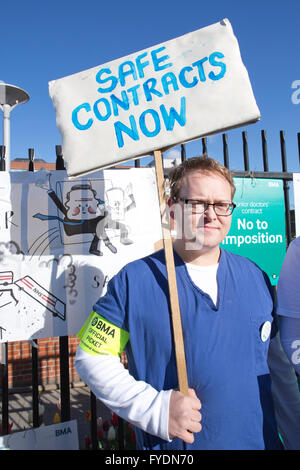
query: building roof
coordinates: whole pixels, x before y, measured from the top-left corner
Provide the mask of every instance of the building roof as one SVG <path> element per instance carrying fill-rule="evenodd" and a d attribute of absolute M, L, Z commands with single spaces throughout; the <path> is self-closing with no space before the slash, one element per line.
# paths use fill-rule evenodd
<path fill-rule="evenodd" d="M 11 170 L 28 170 L 29 166 L 29 159 L 21 158 L 16 158 L 10 162 L 10 166 Z M 55 170 L 56 168 L 56 164 L 54 163 L 45 162 L 43 159 L 34 159 L 34 169 L 37 170 L 43 169 L 50 170 Z"/>

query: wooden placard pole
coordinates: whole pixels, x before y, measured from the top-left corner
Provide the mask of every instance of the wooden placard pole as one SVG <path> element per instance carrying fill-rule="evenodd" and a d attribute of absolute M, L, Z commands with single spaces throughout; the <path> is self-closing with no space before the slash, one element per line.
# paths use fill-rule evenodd
<path fill-rule="evenodd" d="M 167 207 L 164 192 L 164 176 L 162 160 L 162 154 L 160 150 L 154 151 L 154 155 L 157 183 L 161 218 L 163 241 L 166 263 L 169 291 L 170 297 L 171 313 L 175 350 L 179 387 L 179 391 L 185 395 L 188 395 L 188 385 L 187 376 L 185 355 L 182 329 L 180 308 L 178 296 L 174 258 L 170 226 L 167 217 Z"/>

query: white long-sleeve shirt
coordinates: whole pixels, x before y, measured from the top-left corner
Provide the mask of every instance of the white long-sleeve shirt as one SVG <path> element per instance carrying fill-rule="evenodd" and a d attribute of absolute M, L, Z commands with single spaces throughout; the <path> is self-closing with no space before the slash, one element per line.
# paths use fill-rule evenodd
<path fill-rule="evenodd" d="M 127 421 L 147 432 L 168 441 L 171 441 L 168 433 L 169 405 L 170 397 L 172 390 L 163 391 L 159 392 L 145 382 L 135 380 L 124 367 L 117 356 L 109 355 L 110 356 L 103 355 L 93 356 L 84 351 L 79 347 L 76 354 L 75 361 L 75 366 L 78 373 L 81 378 L 89 387 L 98 398 L 109 408 Z"/>

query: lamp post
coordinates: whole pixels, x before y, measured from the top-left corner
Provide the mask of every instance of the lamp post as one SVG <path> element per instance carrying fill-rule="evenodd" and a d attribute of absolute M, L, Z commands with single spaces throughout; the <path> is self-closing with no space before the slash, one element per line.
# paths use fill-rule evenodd
<path fill-rule="evenodd" d="M 22 89 L 16 86 L 0 82 L 0 108 L 3 112 L 3 143 L 5 147 L 6 165 L 6 171 L 10 171 L 10 114 L 12 110 L 19 104 L 27 102 L 30 98 L 28 93 Z"/>
<path fill-rule="evenodd" d="M 5 171 L 10 171 L 10 113 L 18 104 L 26 103 L 29 99 L 28 93 L 14 85 L 10 85 L 0 81 L 0 108 L 3 112 L 3 141 L 5 147 L 6 163 Z M 1 343 L 1 353 L 2 375 L 2 432 L 7 435 L 8 432 L 8 343 Z"/>

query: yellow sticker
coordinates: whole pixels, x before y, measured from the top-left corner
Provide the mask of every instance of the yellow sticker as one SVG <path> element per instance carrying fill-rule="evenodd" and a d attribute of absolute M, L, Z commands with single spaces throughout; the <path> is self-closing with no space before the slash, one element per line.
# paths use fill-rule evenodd
<path fill-rule="evenodd" d="M 113 324 L 93 311 L 89 316 L 82 327 L 77 336 L 81 339 L 79 346 L 88 353 L 92 355 L 113 355 L 120 356 L 129 338 L 129 333 Z"/>

